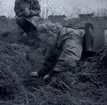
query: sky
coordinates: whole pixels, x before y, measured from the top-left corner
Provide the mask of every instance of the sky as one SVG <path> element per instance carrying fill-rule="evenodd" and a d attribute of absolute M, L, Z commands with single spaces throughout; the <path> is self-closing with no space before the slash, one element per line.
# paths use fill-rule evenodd
<path fill-rule="evenodd" d="M 96 11 L 100 8 L 102 8 L 107 7 L 107 0 L 39 0 L 37 0 L 41 2 L 40 3 L 42 10 L 42 16 L 45 11 L 46 13 L 46 8 L 48 7 L 50 12 L 48 13 L 51 14 L 54 12 L 56 14 L 63 14 L 70 15 L 74 15 L 79 12 L 84 13 L 95 11 Z M 2 7 L 0 7 L 0 15 L 13 16 L 15 15 L 13 8 L 14 8 L 14 4 L 15 0 L 0 0 L 2 4 Z M 46 2 L 48 1 L 48 3 Z"/>

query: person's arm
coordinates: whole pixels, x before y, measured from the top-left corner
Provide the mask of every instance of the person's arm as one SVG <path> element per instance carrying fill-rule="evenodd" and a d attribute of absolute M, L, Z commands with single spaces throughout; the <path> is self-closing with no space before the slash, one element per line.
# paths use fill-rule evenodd
<path fill-rule="evenodd" d="M 21 12 L 19 5 L 19 0 L 16 0 L 15 3 L 14 10 L 16 14 L 16 16 L 20 16 L 20 12 Z"/>
<path fill-rule="evenodd" d="M 31 10 L 30 11 L 30 15 L 33 16 L 37 15 L 38 16 L 39 15 L 41 11 L 39 2 L 37 1 L 39 0 L 34 0 L 34 3 Z"/>

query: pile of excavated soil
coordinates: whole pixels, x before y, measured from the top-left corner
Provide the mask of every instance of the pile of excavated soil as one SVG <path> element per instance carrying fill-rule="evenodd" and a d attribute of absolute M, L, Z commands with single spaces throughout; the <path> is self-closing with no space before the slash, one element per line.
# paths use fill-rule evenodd
<path fill-rule="evenodd" d="M 22 44 L 13 43 L 0 41 L 0 104 L 8 105 L 12 105 L 17 104 L 19 105 L 28 103 L 27 96 L 28 92 L 29 93 L 24 85 L 26 84 L 26 85 L 28 84 L 23 82 L 26 82 L 28 78 L 31 71 L 34 71 L 38 69 L 41 65 L 43 61 L 42 50 L 38 48 L 37 50 L 30 48 L 29 47 Z"/>
<path fill-rule="evenodd" d="M 107 79 L 107 75 L 106 62 L 107 53 L 106 46 L 100 53 L 93 57 L 85 61 L 81 61 L 76 68 L 73 68 L 69 71 L 65 73 L 56 75 L 48 85 L 44 83 L 42 78 L 38 78 L 30 77 L 29 75 L 31 71 L 35 71 L 39 68 L 40 68 L 43 61 L 42 50 L 43 49 L 39 48 L 37 50 L 29 48 L 28 46 L 17 44 L 12 44 L 8 42 L 4 42 L 0 41 L 0 94 L 0 104 L 5 105 L 107 105 L 107 94 L 106 96 L 107 90 L 107 82 L 106 84 Z"/>
<path fill-rule="evenodd" d="M 80 61 L 78 65 L 74 70 L 71 69 L 71 72 L 69 72 L 62 74 L 57 76 L 57 78 L 53 78 L 52 83 L 51 81 L 50 86 L 61 89 L 62 90 L 68 93 L 76 99 L 78 99 L 77 103 L 75 99 L 74 104 L 75 105 L 103 105 L 107 105 L 107 73 L 107 64 L 106 60 L 107 62 L 106 56 L 107 58 L 107 49 L 106 51 L 107 46 L 105 46 L 105 47 L 100 53 L 93 57 L 88 59 L 85 61 Z M 81 104 L 81 100 L 83 103 Z M 74 72 L 72 73 L 71 73 L 72 71 Z"/>
<path fill-rule="evenodd" d="M 20 90 L 21 89 L 22 81 L 27 78 L 26 77 L 28 73 L 29 72 L 33 69 L 32 68 L 30 64 L 29 63 L 26 58 L 27 58 L 27 53 L 30 49 L 26 46 L 23 45 L 13 44 L 8 43 L 0 42 L 0 93 L 1 91 L 3 98 L 7 93 L 7 95 L 12 94 L 17 90 Z"/>

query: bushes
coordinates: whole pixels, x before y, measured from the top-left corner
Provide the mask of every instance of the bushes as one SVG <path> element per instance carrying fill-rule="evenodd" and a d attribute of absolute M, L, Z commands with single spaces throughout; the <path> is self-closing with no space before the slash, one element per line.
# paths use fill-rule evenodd
<path fill-rule="evenodd" d="M 20 90 L 22 91 L 22 88 L 21 88 L 23 80 L 27 78 L 24 78 L 28 75 L 28 71 L 29 73 L 32 69 L 31 65 L 29 63 L 26 59 L 27 53 L 29 49 L 30 48 L 25 47 L 27 46 L 21 45 L 8 43 L 2 42 L 0 42 L 0 85 L 1 91 L 7 94 L 9 94 L 15 92 L 15 90 L 19 89 L 17 90 L 21 91 Z"/>
<path fill-rule="evenodd" d="M 34 78 L 29 76 L 30 72 L 38 70 L 41 66 L 42 63 L 44 59 L 44 53 L 48 52 L 50 47 L 47 45 L 43 43 L 35 50 L 35 48 L 29 48 L 29 47 L 22 44 L 18 44 L 14 43 L 16 42 L 14 38 L 11 36 L 14 36 L 17 40 L 16 35 L 16 31 L 14 34 L 13 30 L 8 30 L 7 32 L 5 28 L 5 33 L 1 34 L 0 39 L 3 41 L 0 41 L 0 104 L 9 105 L 61 105 L 101 105 L 107 102 L 106 100 L 107 98 L 106 92 L 107 90 L 107 86 L 106 82 L 107 78 L 106 72 L 107 73 L 106 65 L 107 47 L 106 47 L 99 53 L 95 56 L 84 61 L 79 62 L 78 66 L 75 68 L 70 68 L 70 70 L 74 72 L 70 72 L 62 73 L 53 78 L 51 82 L 46 86 L 46 84 L 44 83 L 42 78 Z M 5 101 L 2 100 L 1 97 L 5 99 Z"/>

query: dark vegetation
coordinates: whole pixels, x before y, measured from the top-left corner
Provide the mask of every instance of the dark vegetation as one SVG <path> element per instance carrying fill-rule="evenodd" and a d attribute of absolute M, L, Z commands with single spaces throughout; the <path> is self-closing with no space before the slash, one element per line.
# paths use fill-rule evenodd
<path fill-rule="evenodd" d="M 9 19 L 7 19 L 4 21 L 0 20 L 0 105 L 107 105 L 107 46 L 105 45 L 100 52 L 95 55 L 94 57 L 90 58 L 89 58 L 85 61 L 81 61 L 79 62 L 77 67 L 75 68 L 70 68 L 70 71 L 62 74 L 58 74 L 57 76 L 53 78 L 51 82 L 48 84 L 41 79 L 43 78 L 38 78 L 30 77 L 30 72 L 38 70 L 40 68 L 46 54 L 44 53 L 48 53 L 49 46 L 45 43 L 46 44 L 40 44 L 37 48 L 21 44 L 18 40 L 19 40 L 21 36 L 21 31 L 20 33 L 14 19 L 13 20 Z"/>

